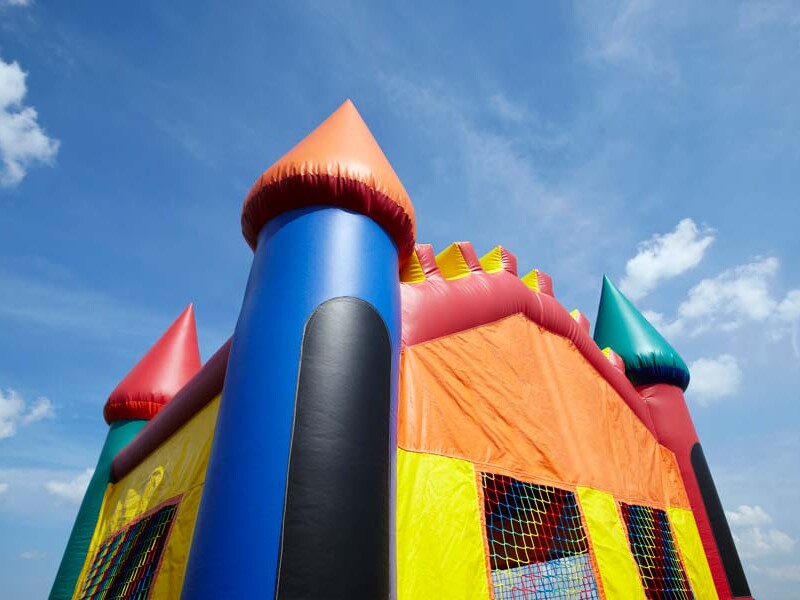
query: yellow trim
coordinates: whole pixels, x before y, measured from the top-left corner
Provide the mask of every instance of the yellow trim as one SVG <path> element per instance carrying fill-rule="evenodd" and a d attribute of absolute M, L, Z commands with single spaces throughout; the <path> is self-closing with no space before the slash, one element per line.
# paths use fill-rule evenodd
<path fill-rule="evenodd" d="M 626 531 L 619 514 L 616 501 L 612 495 L 591 488 L 577 487 L 577 493 L 588 530 L 591 543 L 599 569 L 605 596 L 609 600 L 623 599 L 628 600 L 645 600 L 646 598 L 637 567 L 629 547 Z"/>
<path fill-rule="evenodd" d="M 453 243 L 435 256 L 435 259 L 439 269 L 443 276 L 448 280 L 456 280 L 470 275 L 471 271 L 457 243 Z"/>
<path fill-rule="evenodd" d="M 503 270 L 503 251 L 502 247 L 498 245 L 481 258 L 480 259 L 480 263 L 484 271 L 488 273 L 495 273 Z"/>
<path fill-rule="evenodd" d="M 179 596 L 198 510 L 220 402 L 219 395 L 121 480 L 108 486 L 100 515 L 74 597 L 82 590 L 86 573 L 98 547 L 107 537 L 125 526 L 150 509 L 176 496 L 181 498 L 150 598 L 175 598 Z"/>
<path fill-rule="evenodd" d="M 569 313 L 572 318 L 577 321 L 581 315 L 581 313 L 578 309 L 574 309 Z"/>
<path fill-rule="evenodd" d="M 409 258 L 407 262 L 400 272 L 400 281 L 403 283 L 420 283 L 425 282 L 426 278 L 416 251 L 416 249 Z"/>
<path fill-rule="evenodd" d="M 482 506 L 479 500 L 474 466 L 469 462 L 435 455 L 409 452 L 399 449 L 397 459 L 397 570 L 398 600 L 489 600 L 490 596 L 482 524 Z"/>
<path fill-rule="evenodd" d="M 719 600 L 699 533 L 691 510 L 668 507 L 667 512 L 694 596 L 698 600 Z"/>
<path fill-rule="evenodd" d="M 539 290 L 539 279 L 538 277 L 539 273 L 539 269 L 533 269 L 520 280 L 528 287 L 537 293 Z"/>

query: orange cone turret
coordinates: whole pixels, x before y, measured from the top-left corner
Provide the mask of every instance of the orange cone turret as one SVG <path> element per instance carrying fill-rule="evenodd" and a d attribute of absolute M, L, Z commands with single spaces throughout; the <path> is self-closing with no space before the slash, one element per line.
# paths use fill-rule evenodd
<path fill-rule="evenodd" d="M 397 247 L 401 261 L 412 253 L 415 241 L 415 219 L 413 205 L 402 183 L 351 101 L 347 101 L 306 137 L 260 176 L 251 189 L 244 203 L 241 218 L 243 235 L 251 247 L 255 249 L 259 232 L 266 222 L 284 212 L 309 206 L 335 206 L 363 214 L 371 218 L 389 233 Z"/>

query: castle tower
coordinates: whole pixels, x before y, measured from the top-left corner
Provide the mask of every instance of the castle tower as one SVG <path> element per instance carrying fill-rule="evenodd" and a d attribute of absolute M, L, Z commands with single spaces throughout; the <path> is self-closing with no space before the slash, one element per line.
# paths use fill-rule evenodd
<path fill-rule="evenodd" d="M 218 598 L 388 598 L 392 588 L 392 503 L 395 402 L 400 335 L 399 266 L 412 252 L 415 239 L 414 211 L 407 193 L 352 103 L 348 101 L 294 148 L 260 176 L 246 198 L 242 213 L 242 232 L 255 253 L 240 315 L 234 334 L 217 425 L 183 588 L 183 600 Z"/>
<path fill-rule="evenodd" d="M 198 346 L 193 306 L 189 305 L 111 393 L 105 405 L 103 413 L 109 429 L 95 469 L 81 504 L 50 594 L 50 600 L 70 600 L 84 564 L 109 480 L 113 458 L 134 438 L 150 419 L 156 415 L 200 368 L 201 364 Z"/>
<path fill-rule="evenodd" d="M 683 394 L 689 383 L 690 375 L 685 362 L 672 347 L 608 278 L 604 277 L 594 339 L 601 348 L 608 347 L 620 355 L 624 362 L 626 375 L 644 398 L 654 425 L 658 441 L 675 454 L 707 557 L 719 598 L 751 598 L 750 590 L 717 492 Z"/>

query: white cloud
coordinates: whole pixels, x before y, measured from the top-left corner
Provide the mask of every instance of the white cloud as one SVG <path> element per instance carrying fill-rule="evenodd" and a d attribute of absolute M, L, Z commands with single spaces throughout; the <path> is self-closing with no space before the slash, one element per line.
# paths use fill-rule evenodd
<path fill-rule="evenodd" d="M 760 506 L 741 505 L 735 511 L 726 511 L 726 515 L 733 530 L 737 548 L 742 558 L 751 559 L 771 555 L 791 553 L 797 541 L 783 531 L 773 528 L 764 528 L 773 521 L 770 515 Z"/>
<path fill-rule="evenodd" d="M 94 469 L 87 469 L 68 481 L 50 480 L 44 483 L 45 488 L 48 493 L 70 504 L 79 504 L 82 500 L 89 483 L 94 472 Z"/>
<path fill-rule="evenodd" d="M 743 30 L 753 32 L 772 26 L 800 26 L 800 8 L 794 0 L 773 0 L 768 2 L 747 2 L 739 5 L 739 25 Z"/>
<path fill-rule="evenodd" d="M 693 362 L 689 367 L 691 375 L 691 385 L 689 389 L 690 398 L 697 400 L 701 404 L 706 404 L 711 401 L 735 394 L 741 386 L 742 380 L 742 373 L 735 357 L 728 354 L 723 354 L 716 358 L 701 358 Z"/>
<path fill-rule="evenodd" d="M 679 222 L 672 232 L 665 234 L 656 234 L 649 240 L 640 244 L 637 255 L 626 263 L 626 273 L 620 284 L 621 290 L 633 300 L 641 299 L 657 287 L 660 282 L 680 275 L 696 267 L 702 260 L 706 251 L 715 239 L 709 229 L 700 230 L 692 219 L 686 218 Z"/>
<path fill-rule="evenodd" d="M 9 488 L 9 484 L 0 482 L 0 496 L 4 495 L 8 490 Z"/>
<path fill-rule="evenodd" d="M 34 550 L 28 550 L 20 553 L 19 558 L 23 560 L 40 560 L 46 558 L 47 554 L 46 553 Z"/>
<path fill-rule="evenodd" d="M 47 136 L 39 124 L 37 111 L 33 107 L 23 106 L 22 102 L 27 92 L 26 81 L 27 74 L 22 70 L 17 62 L 6 63 L 0 57 L 0 186 L 13 186 L 21 182 L 30 166 L 39 163 L 47 164 L 52 162 L 58 152 L 59 142 Z"/>
<path fill-rule="evenodd" d="M 28 412 L 22 416 L 20 420 L 22 424 L 29 424 L 49 418 L 53 418 L 54 414 L 52 401 L 45 397 L 39 397 L 34 403 Z"/>
<path fill-rule="evenodd" d="M 735 329 L 745 320 L 763 321 L 776 309 L 777 303 L 771 296 L 769 290 L 769 282 L 779 270 L 779 260 L 775 257 L 767 257 L 723 272 L 715 277 L 702 280 L 689 291 L 687 299 L 679 306 L 678 312 L 681 317 L 689 319 L 706 319 L 709 325 L 716 323 L 723 329 Z"/>
<path fill-rule="evenodd" d="M 85 478 L 83 466 L 65 468 L 24 468 L 0 469 L 0 481 L 6 482 L 9 486 L 7 493 L 0 496 L 0 513 L 6 518 L 16 518 L 25 523 L 35 518 L 42 522 L 59 523 L 69 525 L 74 521 L 75 510 L 82 498 L 80 490 L 70 495 L 68 484 L 77 479 L 76 489 L 81 490 L 81 479 Z M 96 461 L 96 448 L 91 452 L 80 452 L 84 459 Z M 46 462 L 59 462 L 63 457 L 57 453 Z M 61 484 L 55 486 L 55 492 L 47 488 L 52 483 Z M 31 547 L 18 547 L 16 551 L 27 550 Z M 9 459 L 16 460 L 17 456 L 11 455 Z M 46 455 L 39 452 L 38 459 Z M 81 464 L 88 464 L 85 460 L 81 460 Z M 74 462 L 70 457 L 69 462 Z"/>
<path fill-rule="evenodd" d="M 794 346 L 797 346 L 797 331 L 800 320 L 800 289 L 792 289 L 782 299 L 774 294 L 771 288 L 780 267 L 780 261 L 772 256 L 757 259 L 724 271 L 713 277 L 703 279 L 690 289 L 685 300 L 679 305 L 676 318 L 670 320 L 661 313 L 645 311 L 648 319 L 658 328 L 665 327 L 674 334 L 683 331 L 696 335 L 708 331 L 733 331 L 750 322 L 767 323 L 768 332 L 773 339 L 780 339 L 791 333 Z M 795 348 L 796 353 L 800 358 L 800 351 Z"/>
<path fill-rule="evenodd" d="M 777 315 L 781 322 L 781 326 L 776 329 L 773 333 L 775 338 L 779 339 L 787 334 L 789 335 L 795 356 L 800 361 L 800 290 L 791 290 L 784 299 L 778 304 L 777 311 Z"/>
<path fill-rule="evenodd" d="M 30 6 L 33 2 L 33 0 L 0 0 L 0 7 L 23 7 Z"/>
<path fill-rule="evenodd" d="M 673 321 L 668 321 L 665 317 L 663 313 L 649 310 L 643 310 L 642 315 L 663 335 L 667 338 L 674 338 L 682 332 L 684 327 L 684 323 L 680 318 Z"/>
<path fill-rule="evenodd" d="M 776 529 L 770 529 L 766 530 L 759 527 L 748 527 L 734 533 L 734 538 L 739 552 L 743 558 L 750 559 L 769 555 L 784 554 L 790 553 L 793 549 L 796 543 L 794 539 L 784 532 Z"/>
<path fill-rule="evenodd" d="M 0 389 L 0 439 L 8 438 L 16 434 L 17 428 L 17 424 L 24 409 L 25 404 L 22 398 L 13 390 L 9 390 L 4 394 Z"/>
<path fill-rule="evenodd" d="M 777 567 L 768 567 L 764 570 L 769 576 L 780 579 L 784 579 L 790 581 L 796 581 L 800 582 L 800 564 L 793 565 L 789 565 Z"/>
<path fill-rule="evenodd" d="M 578 5 L 587 34 L 590 60 L 620 68 L 627 68 L 634 72 L 657 78 L 659 82 L 675 84 L 680 83 L 680 73 L 676 62 L 673 57 L 666 24 L 676 21 L 675 7 L 668 3 L 659 3 L 652 0 L 624 0 L 613 3 L 587 0 Z"/>
<path fill-rule="evenodd" d="M 757 505 L 753 506 L 745 505 L 740 505 L 737 510 L 731 511 L 725 511 L 729 524 L 733 527 L 750 527 L 767 525 L 771 523 L 772 519 L 761 506 Z"/>
<path fill-rule="evenodd" d="M 800 290 L 791 290 L 783 300 L 777 305 L 777 313 L 782 320 L 789 322 L 797 321 L 800 317 Z"/>
<path fill-rule="evenodd" d="M 502 93 L 498 93 L 489 98 L 489 104 L 491 109 L 497 116 L 506 121 L 517 124 L 525 123 L 531 119 L 529 112 L 523 106 L 511 101 Z"/>
<path fill-rule="evenodd" d="M 0 439 L 8 438 L 15 435 L 20 424 L 27 425 L 54 416 L 52 403 L 49 399 L 42 397 L 36 400 L 30 408 L 26 410 L 27 405 L 25 401 L 15 390 L 9 389 L 4 393 L 0 389 Z"/>

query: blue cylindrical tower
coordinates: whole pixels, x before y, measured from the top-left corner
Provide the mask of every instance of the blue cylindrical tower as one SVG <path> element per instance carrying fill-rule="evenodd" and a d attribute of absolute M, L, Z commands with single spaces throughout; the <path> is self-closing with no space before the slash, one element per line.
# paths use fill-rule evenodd
<path fill-rule="evenodd" d="M 245 201 L 242 218 L 244 235 L 256 251 L 240 315 L 234 334 L 214 441 L 183 588 L 183 600 L 222 598 L 388 598 L 392 589 L 392 492 L 397 375 L 400 334 L 399 263 L 410 253 L 414 242 L 414 213 L 405 190 L 352 104 L 348 101 L 316 130 L 261 176 Z"/>

